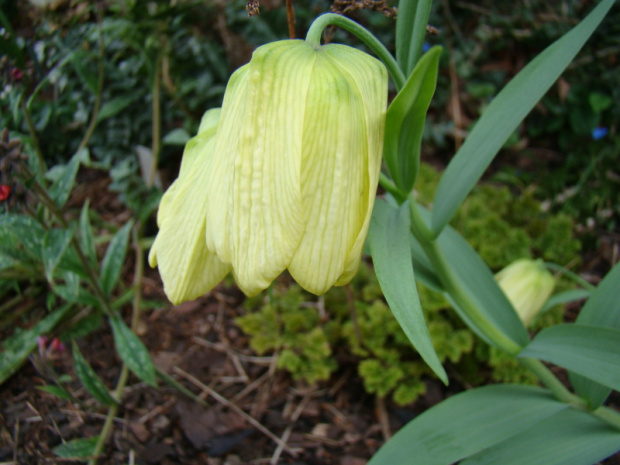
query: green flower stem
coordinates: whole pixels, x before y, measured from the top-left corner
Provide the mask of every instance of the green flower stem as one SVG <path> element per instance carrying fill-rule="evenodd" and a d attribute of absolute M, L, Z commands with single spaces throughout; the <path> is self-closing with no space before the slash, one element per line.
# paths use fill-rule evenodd
<path fill-rule="evenodd" d="M 547 269 L 564 274 L 568 278 L 572 280 L 581 286 L 588 291 L 592 292 L 597 288 L 585 280 L 575 273 L 569 270 L 564 267 L 554 263 L 548 262 L 543 263 Z"/>
<path fill-rule="evenodd" d="M 480 311 L 465 290 L 453 270 L 448 264 L 435 239 L 432 239 L 432 233 L 420 215 L 414 197 L 410 194 L 411 231 L 422 246 L 434 269 L 444 289 L 467 315 L 471 322 L 491 341 L 499 348 L 513 356 L 519 353 L 522 347 L 509 338 L 488 320 Z"/>
<path fill-rule="evenodd" d="M 369 31 L 359 24 L 344 16 L 332 13 L 327 13 L 320 16 L 313 22 L 308 31 L 306 37 L 306 41 L 316 48 L 320 47 L 322 32 L 328 25 L 337 26 L 353 34 L 372 50 L 379 59 L 383 62 L 391 76 L 398 90 L 402 89 L 405 83 L 405 77 L 403 72 L 395 59 L 383 44 Z"/>
<path fill-rule="evenodd" d="M 432 232 L 421 217 L 413 195 L 409 195 L 411 222 L 411 231 L 422 246 L 433 267 L 444 289 L 461 308 L 486 337 L 498 347 L 513 356 L 517 355 L 522 348 L 506 336 L 488 321 L 466 293 L 451 267 L 449 266 L 437 244 Z M 585 400 L 569 391 L 541 361 L 531 358 L 518 358 L 519 362 L 533 373 L 552 393 L 556 398 L 580 410 L 589 411 L 588 405 Z M 614 427 L 620 430 L 620 414 L 606 407 L 602 407 L 590 413 Z"/>
<path fill-rule="evenodd" d="M 406 199 L 406 194 L 400 191 L 389 177 L 384 173 L 380 171 L 379 179 L 379 183 L 384 190 L 389 193 L 400 203 L 404 202 Z"/>
<path fill-rule="evenodd" d="M 620 413 L 608 407 L 603 406 L 592 412 L 592 415 L 596 417 L 610 425 L 620 431 Z"/>
<path fill-rule="evenodd" d="M 517 360 L 524 366 L 530 370 L 553 394 L 557 399 L 569 404 L 572 406 L 581 410 L 588 410 L 588 405 L 585 400 L 571 393 L 557 378 L 541 361 L 533 358 L 518 358 Z"/>

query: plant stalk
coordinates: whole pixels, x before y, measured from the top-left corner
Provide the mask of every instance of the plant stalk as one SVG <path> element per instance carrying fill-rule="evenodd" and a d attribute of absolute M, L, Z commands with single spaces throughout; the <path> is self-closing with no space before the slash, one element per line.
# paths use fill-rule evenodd
<path fill-rule="evenodd" d="M 325 28 L 330 25 L 337 26 L 353 34 L 372 50 L 379 59 L 383 62 L 391 76 L 398 90 L 402 89 L 405 83 L 405 77 L 401 69 L 395 59 L 383 44 L 369 31 L 359 24 L 344 16 L 332 13 L 327 13 L 320 16 L 313 22 L 308 31 L 306 37 L 306 41 L 316 48 L 320 47 L 322 33 Z"/>

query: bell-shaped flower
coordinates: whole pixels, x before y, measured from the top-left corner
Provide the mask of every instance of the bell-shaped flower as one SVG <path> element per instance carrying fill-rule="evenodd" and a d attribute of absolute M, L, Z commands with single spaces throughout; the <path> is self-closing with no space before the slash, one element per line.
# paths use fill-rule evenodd
<path fill-rule="evenodd" d="M 504 292 L 525 325 L 529 325 L 538 314 L 551 295 L 555 286 L 555 280 L 553 276 L 544 266 L 540 260 L 523 259 L 519 259 L 497 273 L 495 277 L 500 287 Z"/>
<path fill-rule="evenodd" d="M 365 241 L 379 177 L 387 99 L 387 71 L 379 61 L 365 53 L 347 46 L 334 44 L 316 47 L 300 40 L 284 40 L 262 46 L 255 51 L 250 62 L 235 72 L 228 83 L 215 137 L 207 122 L 186 148 L 179 178 L 164 195 L 158 216 L 159 232 L 149 258 L 152 266 L 158 264 L 168 297 L 174 303 L 194 298 L 208 291 L 231 269 L 240 288 L 250 296 L 264 289 L 286 268 L 303 288 L 320 295 L 331 287 L 348 283 L 357 271 Z"/>

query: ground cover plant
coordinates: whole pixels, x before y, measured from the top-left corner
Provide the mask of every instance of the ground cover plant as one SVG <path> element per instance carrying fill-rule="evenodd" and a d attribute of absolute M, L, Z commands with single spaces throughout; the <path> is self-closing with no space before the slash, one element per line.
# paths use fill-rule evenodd
<path fill-rule="evenodd" d="M 560 10 L 524 3 L 507 12 L 503 7 L 402 0 L 397 6 L 385 2 L 231 3 L 175 2 L 55 2 L 34 7 L 1 2 L 2 142 L 0 274 L 2 349 L 0 356 L 2 459 L 23 463 L 65 459 L 103 462 L 208 463 L 404 463 L 415 455 L 419 463 L 596 463 L 620 449 L 618 402 L 618 271 L 613 234 L 618 215 L 613 161 L 617 158 L 614 70 L 603 65 L 616 57 L 612 0 L 585 5 L 568 3 Z M 568 65 L 593 32 L 603 35 L 604 50 L 591 49 Z M 518 44 L 522 64 L 501 62 L 502 52 Z M 473 188 L 500 149 L 505 161 L 493 163 L 488 180 Z M 279 171 L 298 159 L 302 167 L 299 179 Z M 179 306 L 168 308 L 157 273 L 145 266 L 159 266 L 166 295 Z M 601 68 L 594 85 L 585 66 L 594 62 Z M 545 94 L 565 67 L 572 66 L 552 92 Z M 330 9 L 356 18 L 358 23 L 339 15 L 316 16 Z M 352 183 L 364 194 L 346 196 Z M 307 33 L 306 41 L 279 41 Z M 251 60 L 226 83 L 231 71 Z M 524 17 L 543 27 L 529 29 Z M 231 268 L 233 275 L 214 287 Z M 295 205 L 298 189 L 305 200 Z"/>

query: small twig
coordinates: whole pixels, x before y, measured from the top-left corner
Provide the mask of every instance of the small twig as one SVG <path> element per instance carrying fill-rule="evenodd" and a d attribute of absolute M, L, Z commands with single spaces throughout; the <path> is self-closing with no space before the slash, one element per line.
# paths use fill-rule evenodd
<path fill-rule="evenodd" d="M 358 344 L 361 349 L 363 346 L 363 341 L 361 333 L 358 322 L 356 308 L 355 303 L 355 299 L 351 285 L 349 284 L 345 285 L 347 296 L 347 300 L 351 318 L 353 325 L 356 338 Z"/>
<path fill-rule="evenodd" d="M 294 425 L 312 397 L 313 397 L 311 393 L 303 397 L 303 398 L 291 416 L 290 423 L 285 430 L 281 437 L 282 444 L 286 444 L 292 432 Z M 280 456 L 281 456 L 283 449 L 283 445 L 278 445 L 274 453 L 270 462 L 270 465 L 277 465 Z"/>
<path fill-rule="evenodd" d="M 152 161 L 150 173 L 148 174 L 147 186 L 150 187 L 154 184 L 157 172 L 159 155 L 161 144 L 161 87 L 162 65 L 162 59 L 161 55 L 158 55 L 155 65 L 152 96 L 153 109 L 152 130 Z"/>
<path fill-rule="evenodd" d="M 290 39 L 295 39 L 296 36 L 295 31 L 295 17 L 293 5 L 291 0 L 286 0 L 287 20 L 289 36 Z"/>
<path fill-rule="evenodd" d="M 266 372 L 247 386 L 241 391 L 237 394 L 230 400 L 235 403 L 236 403 L 248 394 L 257 388 L 269 378 L 273 375 L 268 371 Z"/>
<path fill-rule="evenodd" d="M 273 433 L 254 418 L 237 406 L 203 383 L 193 376 L 178 367 L 174 367 L 174 371 L 178 374 L 197 386 L 223 405 L 229 408 L 242 417 L 252 425 L 279 445 L 282 445 L 283 449 L 294 457 L 297 457 L 298 450 L 290 448 L 285 444 Z"/>
<path fill-rule="evenodd" d="M 389 424 L 389 419 L 385 407 L 384 400 L 382 396 L 376 395 L 376 411 L 377 415 L 381 428 L 382 433 L 385 441 L 387 442 L 391 436 L 391 432 Z"/>

